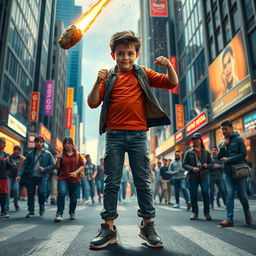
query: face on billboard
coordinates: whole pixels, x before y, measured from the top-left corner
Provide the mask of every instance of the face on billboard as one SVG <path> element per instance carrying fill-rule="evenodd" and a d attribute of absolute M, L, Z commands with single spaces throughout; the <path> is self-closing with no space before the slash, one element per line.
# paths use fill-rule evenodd
<path fill-rule="evenodd" d="M 250 78 L 249 74 L 244 43 L 243 34 L 241 30 L 224 49 L 221 53 L 213 62 L 209 67 L 208 71 L 209 73 L 209 80 L 212 98 L 212 108 L 214 116 L 218 115 L 222 113 L 245 98 L 252 93 L 252 88 L 250 82 Z"/>

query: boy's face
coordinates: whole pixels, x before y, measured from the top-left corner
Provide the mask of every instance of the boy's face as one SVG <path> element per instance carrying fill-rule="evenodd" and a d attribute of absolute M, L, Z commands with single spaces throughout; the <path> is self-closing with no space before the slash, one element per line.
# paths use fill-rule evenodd
<path fill-rule="evenodd" d="M 118 45 L 117 46 L 114 53 L 110 53 L 114 61 L 115 60 L 118 67 L 118 71 L 127 71 L 132 70 L 134 64 L 136 60 L 139 56 L 140 55 L 139 51 L 137 54 L 136 50 L 135 45 L 131 43 L 132 44 L 126 45 L 122 44 Z"/>

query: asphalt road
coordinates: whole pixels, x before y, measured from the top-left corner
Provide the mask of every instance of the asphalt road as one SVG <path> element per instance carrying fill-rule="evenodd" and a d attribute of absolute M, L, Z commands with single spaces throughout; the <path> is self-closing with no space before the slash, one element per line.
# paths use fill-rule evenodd
<path fill-rule="evenodd" d="M 100 250 L 90 250 L 88 247 L 89 242 L 95 235 L 100 225 L 101 221 L 99 214 L 102 208 L 100 204 L 78 205 L 76 213 L 78 219 L 74 221 L 68 220 L 68 200 L 66 203 L 66 210 L 64 216 L 64 221 L 60 223 L 53 223 L 56 211 L 56 206 L 46 206 L 46 214 L 42 217 L 39 216 L 37 207 L 37 216 L 31 219 L 26 219 L 26 202 L 20 202 L 21 208 L 19 212 L 13 211 L 13 205 L 11 205 L 10 215 L 9 219 L 0 219 L 0 256 L 7 256 L 33 255 L 52 256 L 56 256 L 63 255 L 67 256 L 84 255 L 107 256 L 146 255 L 162 256 L 169 255 L 218 255 L 222 256 L 227 255 L 233 256 L 238 255 L 256 255 L 256 225 L 254 224 L 249 226 L 245 224 L 243 212 L 240 204 L 236 199 L 235 218 L 235 226 L 231 228 L 220 228 L 217 223 L 225 219 L 225 208 L 217 208 L 211 212 L 214 221 L 205 221 L 203 217 L 202 208 L 202 203 L 200 203 L 200 215 L 201 219 L 198 221 L 190 221 L 189 218 L 192 212 L 187 212 L 184 205 L 179 209 L 174 209 L 167 205 L 155 205 L 157 210 L 157 218 L 155 219 L 157 230 L 161 237 L 164 243 L 164 248 L 160 249 L 156 249 L 148 248 L 143 241 L 137 236 L 140 219 L 136 216 L 137 204 L 136 200 L 128 201 L 118 206 L 119 216 L 116 222 L 119 243 Z M 251 211 L 254 218 L 254 223 L 256 223 L 256 200 L 250 200 Z"/>

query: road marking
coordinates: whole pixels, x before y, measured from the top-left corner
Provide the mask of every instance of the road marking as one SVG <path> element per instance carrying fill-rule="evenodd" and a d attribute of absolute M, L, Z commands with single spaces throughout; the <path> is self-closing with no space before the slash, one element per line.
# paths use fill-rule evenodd
<path fill-rule="evenodd" d="M 8 239 L 21 233 L 29 230 L 39 225 L 20 224 L 14 224 L 16 225 L 11 225 L 5 228 L 0 229 L 0 242 L 2 242 Z"/>
<path fill-rule="evenodd" d="M 225 256 L 234 255 L 239 256 L 237 255 L 246 256 L 252 256 L 254 255 L 246 251 L 232 245 L 206 233 L 195 228 L 188 226 L 171 226 L 171 228 L 183 236 L 187 238 L 202 248 L 210 253 L 216 256 Z"/>
<path fill-rule="evenodd" d="M 86 209 L 88 207 L 86 206 L 77 206 L 76 209 L 76 211 L 81 211 Z M 45 210 L 48 211 L 56 211 L 57 213 L 57 206 L 56 208 L 52 208 Z"/>
<path fill-rule="evenodd" d="M 241 227 L 230 227 L 232 228 L 228 228 L 228 230 L 232 230 L 236 232 L 244 234 L 251 237 L 256 238 L 256 229 Z"/>
<path fill-rule="evenodd" d="M 138 247 L 139 245 L 138 232 L 138 226 L 136 225 L 118 225 L 117 230 L 118 234 L 118 238 L 119 242 L 122 246 L 129 247 Z"/>
<path fill-rule="evenodd" d="M 30 251 L 23 255 L 26 256 L 31 255 L 36 256 L 40 256 L 44 255 L 51 256 L 61 256 L 68 248 L 73 241 L 78 235 L 82 229 L 84 227 L 80 225 L 81 226 L 63 226 L 59 228 L 50 235 L 48 239 L 31 249 Z"/>
<path fill-rule="evenodd" d="M 117 209 L 117 211 L 125 211 L 128 209 L 123 206 L 119 206 L 118 204 Z M 102 211 L 103 207 L 104 206 L 97 206 L 96 205 L 95 210 L 100 211 Z"/>

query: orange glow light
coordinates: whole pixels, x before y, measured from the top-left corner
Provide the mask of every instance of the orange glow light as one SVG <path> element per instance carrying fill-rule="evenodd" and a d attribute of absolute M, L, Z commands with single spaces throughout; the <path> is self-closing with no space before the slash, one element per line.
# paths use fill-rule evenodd
<path fill-rule="evenodd" d="M 82 31 L 83 34 L 89 29 L 91 25 L 95 20 L 102 10 L 111 0 L 100 0 L 95 4 L 85 13 L 74 23 L 75 26 Z"/>

